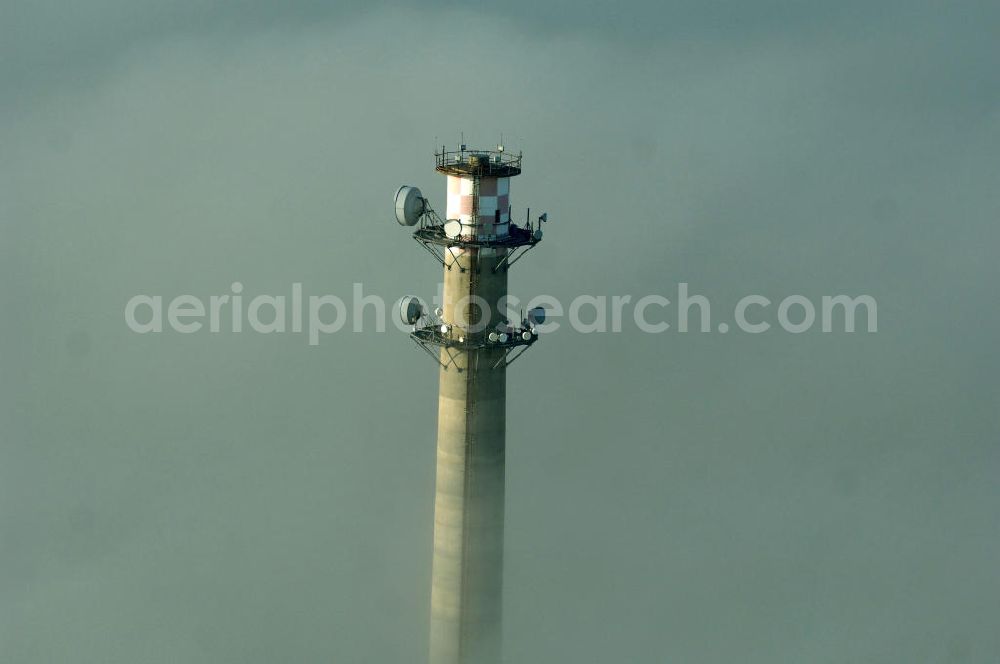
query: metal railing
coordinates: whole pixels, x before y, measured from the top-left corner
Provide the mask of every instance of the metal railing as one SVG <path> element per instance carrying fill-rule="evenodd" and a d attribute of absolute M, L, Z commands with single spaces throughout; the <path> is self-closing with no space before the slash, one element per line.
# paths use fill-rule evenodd
<path fill-rule="evenodd" d="M 518 174 L 521 170 L 522 152 L 515 154 L 496 149 L 488 150 L 466 148 L 458 150 L 448 151 L 443 145 L 440 152 L 435 152 L 436 168 L 440 171 L 453 171 L 463 173 L 475 173 L 486 175 L 493 173 L 509 174 L 513 171 Z"/>

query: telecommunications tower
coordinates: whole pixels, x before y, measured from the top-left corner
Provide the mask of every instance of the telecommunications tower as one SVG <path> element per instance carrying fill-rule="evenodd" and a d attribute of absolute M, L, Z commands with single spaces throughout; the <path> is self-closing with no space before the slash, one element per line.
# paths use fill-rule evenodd
<path fill-rule="evenodd" d="M 402 186 L 395 195 L 396 220 L 403 226 L 417 226 L 412 237 L 443 265 L 444 283 L 442 306 L 429 312 L 414 296 L 402 299 L 399 312 L 405 323 L 412 326 L 411 338 L 440 365 L 435 505 L 434 510 L 430 651 L 430 664 L 500 664 L 505 476 L 506 367 L 537 341 L 536 327 L 544 322 L 544 309 L 536 308 L 512 321 L 507 318 L 506 301 L 509 268 L 541 240 L 544 214 L 533 224 L 528 216 L 522 226 L 512 222 L 509 194 L 510 179 L 521 173 L 521 154 L 509 154 L 499 144 L 495 150 L 468 149 L 463 143 L 459 150 L 435 152 L 436 170 L 447 176 L 447 213 L 442 221 L 416 187 Z"/>

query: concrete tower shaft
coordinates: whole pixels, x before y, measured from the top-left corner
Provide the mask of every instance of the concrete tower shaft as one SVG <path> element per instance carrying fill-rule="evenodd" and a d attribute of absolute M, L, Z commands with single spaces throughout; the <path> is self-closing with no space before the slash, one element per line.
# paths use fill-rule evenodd
<path fill-rule="evenodd" d="M 431 664 L 500 663 L 505 476 L 505 368 L 502 348 L 482 348 L 471 352 L 445 346 L 441 348 L 432 583 Z M 444 270 L 444 318 L 471 338 L 484 336 L 485 331 L 472 331 L 483 323 L 478 305 L 471 303 L 471 296 L 478 296 L 494 313 L 507 291 L 507 272 L 493 269 L 499 262 L 494 250 L 466 249 L 461 257 L 469 269 Z M 495 255 L 481 256 L 485 250 Z"/>

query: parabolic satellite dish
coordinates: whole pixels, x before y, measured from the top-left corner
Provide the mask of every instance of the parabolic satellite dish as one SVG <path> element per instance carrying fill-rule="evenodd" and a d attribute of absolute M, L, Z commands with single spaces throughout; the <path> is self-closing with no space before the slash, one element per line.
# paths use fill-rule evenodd
<path fill-rule="evenodd" d="M 410 325 L 416 324 L 423 314 L 423 307 L 418 298 L 414 296 L 405 296 L 400 303 L 400 316 L 404 323 Z"/>
<path fill-rule="evenodd" d="M 404 185 L 399 188 L 395 196 L 395 212 L 398 223 L 404 226 L 412 226 L 416 224 L 425 210 L 425 203 L 421 192 L 417 187 Z"/>
<path fill-rule="evenodd" d="M 446 236 L 450 238 L 456 238 L 461 234 L 462 226 L 461 222 L 456 219 L 452 219 L 445 222 L 443 229 Z"/>

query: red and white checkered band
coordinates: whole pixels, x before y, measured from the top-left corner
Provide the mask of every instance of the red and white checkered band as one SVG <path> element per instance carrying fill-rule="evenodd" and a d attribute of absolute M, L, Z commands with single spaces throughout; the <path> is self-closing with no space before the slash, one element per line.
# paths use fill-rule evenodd
<path fill-rule="evenodd" d="M 447 180 L 448 184 L 447 201 L 447 219 L 459 219 L 463 224 L 463 236 L 487 236 L 491 235 L 502 236 L 507 235 L 510 221 L 509 178 L 500 178 L 484 177 L 480 179 L 478 201 L 478 224 L 472 220 L 472 211 L 474 207 L 473 194 L 473 179 L 448 175 Z M 500 215 L 498 224 L 496 214 L 499 209 Z"/>

